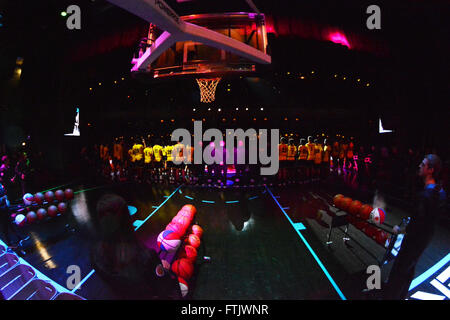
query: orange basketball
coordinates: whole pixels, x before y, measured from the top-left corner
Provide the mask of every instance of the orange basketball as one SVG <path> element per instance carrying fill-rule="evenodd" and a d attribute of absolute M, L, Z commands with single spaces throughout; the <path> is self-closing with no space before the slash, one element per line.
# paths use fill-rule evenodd
<path fill-rule="evenodd" d="M 356 200 L 352 201 L 348 209 L 348 212 L 353 215 L 357 215 L 358 214 L 361 207 L 362 207 L 362 203 L 360 201 Z"/>
<path fill-rule="evenodd" d="M 341 194 L 338 194 L 334 196 L 333 200 L 333 204 L 337 207 L 339 207 L 339 205 L 340 201 L 345 197 Z"/>
<path fill-rule="evenodd" d="M 345 197 L 339 202 L 340 206 L 339 208 L 342 210 L 347 211 L 349 207 L 353 200 L 352 199 L 348 197 Z"/>
<path fill-rule="evenodd" d="M 365 204 L 363 205 L 362 205 L 357 215 L 361 218 L 365 220 L 369 219 L 371 211 L 373 210 L 372 206 L 368 205 L 369 204 Z"/>

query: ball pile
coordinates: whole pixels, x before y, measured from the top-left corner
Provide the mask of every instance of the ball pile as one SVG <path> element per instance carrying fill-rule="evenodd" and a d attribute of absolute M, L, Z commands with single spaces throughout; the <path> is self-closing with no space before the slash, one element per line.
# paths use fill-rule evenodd
<path fill-rule="evenodd" d="M 341 194 L 336 194 L 333 198 L 333 203 L 335 207 L 348 212 L 347 221 L 379 244 L 387 247 L 390 239 L 390 235 L 376 226 L 383 224 L 385 220 L 386 214 L 384 210 L 380 208 L 374 208 L 368 204 L 364 204 L 358 200 L 354 200 Z M 369 224 L 368 221 L 376 225 Z"/>
<path fill-rule="evenodd" d="M 66 212 L 68 207 L 68 202 L 74 198 L 74 193 L 72 189 L 67 189 L 63 190 L 59 189 L 54 192 L 48 191 L 44 193 L 38 192 L 36 194 L 26 193 L 23 197 L 23 201 L 24 205 L 16 212 L 11 215 L 16 225 L 21 227 L 32 224 L 36 222 L 45 220 L 48 217 L 53 218 Z"/>

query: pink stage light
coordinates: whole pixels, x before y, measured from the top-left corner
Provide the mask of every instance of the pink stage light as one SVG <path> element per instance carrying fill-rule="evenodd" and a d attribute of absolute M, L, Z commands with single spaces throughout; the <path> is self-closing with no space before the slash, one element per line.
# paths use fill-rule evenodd
<path fill-rule="evenodd" d="M 333 32 L 329 34 L 329 40 L 335 43 L 341 44 L 348 47 L 350 50 L 351 48 L 351 47 L 345 35 L 339 32 Z"/>

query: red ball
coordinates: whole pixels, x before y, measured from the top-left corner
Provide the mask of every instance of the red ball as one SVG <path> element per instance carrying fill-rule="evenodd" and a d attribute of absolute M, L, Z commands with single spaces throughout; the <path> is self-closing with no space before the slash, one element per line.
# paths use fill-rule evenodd
<path fill-rule="evenodd" d="M 349 206 L 348 211 L 348 212 L 353 215 L 357 215 L 358 214 L 360 209 L 362 205 L 361 201 L 355 200 L 354 201 L 353 200 Z"/>
<path fill-rule="evenodd" d="M 63 213 L 67 210 L 67 206 L 66 203 L 62 202 L 60 202 L 57 207 L 58 211 L 58 212 Z"/>
<path fill-rule="evenodd" d="M 336 194 L 333 198 L 333 204 L 337 207 L 339 208 L 340 204 L 340 201 L 345 197 L 341 194 Z"/>
<path fill-rule="evenodd" d="M 191 278 L 193 274 L 194 268 L 194 267 L 191 261 L 187 259 L 183 258 L 180 259 L 176 260 L 175 260 L 172 265 L 172 270 L 177 276 L 187 280 Z"/>
<path fill-rule="evenodd" d="M 353 200 L 352 199 L 348 197 L 344 197 L 340 202 L 340 207 L 338 207 L 342 210 L 347 211 L 349 207 Z"/>
<path fill-rule="evenodd" d="M 183 226 L 177 223 L 170 222 L 166 227 L 166 230 L 171 230 L 180 235 L 181 236 L 183 236 L 184 235 L 186 231 L 186 227 Z"/>
<path fill-rule="evenodd" d="M 54 199 L 54 193 L 51 191 L 47 191 L 44 195 L 45 200 L 48 202 L 52 202 Z"/>
<path fill-rule="evenodd" d="M 354 223 L 354 226 L 358 229 L 362 231 L 368 226 L 368 223 L 363 221 L 358 221 Z"/>
<path fill-rule="evenodd" d="M 200 238 L 202 237 L 203 233 L 203 229 L 198 225 L 193 225 L 191 229 L 193 234 L 199 237 Z"/>
<path fill-rule="evenodd" d="M 37 213 L 37 216 L 38 220 L 42 220 L 46 217 L 47 213 L 46 209 L 42 208 L 40 208 L 39 210 L 38 208 L 36 215 Z"/>
<path fill-rule="evenodd" d="M 44 200 L 44 195 L 41 193 L 39 192 L 35 194 L 34 197 L 36 203 L 38 204 L 42 204 Z"/>
<path fill-rule="evenodd" d="M 182 216 L 186 217 L 190 219 L 193 219 L 194 215 L 193 213 L 187 210 L 183 209 L 181 209 L 177 214 L 177 216 Z"/>
<path fill-rule="evenodd" d="M 187 240 L 187 243 L 197 249 L 200 246 L 201 242 L 199 238 L 199 237 L 194 234 L 190 234 L 186 240 Z"/>
<path fill-rule="evenodd" d="M 187 245 L 183 247 L 181 252 L 180 254 L 180 258 L 185 258 L 193 262 L 195 262 L 195 261 L 197 257 L 197 249 L 190 245 Z"/>
<path fill-rule="evenodd" d="M 177 223 L 185 227 L 189 226 L 191 223 L 191 219 L 188 217 L 180 215 L 176 215 L 172 220 L 173 223 Z"/>
<path fill-rule="evenodd" d="M 375 239 L 375 236 L 378 230 L 379 229 L 377 229 L 370 225 L 368 225 L 364 228 L 363 232 L 370 238 Z"/>
<path fill-rule="evenodd" d="M 47 211 L 49 216 L 52 217 L 53 217 L 57 216 L 58 212 L 58 208 L 54 205 L 50 205 L 52 206 L 49 206 Z"/>
<path fill-rule="evenodd" d="M 197 211 L 195 207 L 196 206 L 194 206 L 190 204 L 186 204 L 188 205 L 184 205 L 182 208 L 183 211 L 183 209 L 189 211 L 187 212 L 191 212 L 194 216 L 195 215 Z"/>
<path fill-rule="evenodd" d="M 180 290 L 183 298 L 184 297 L 187 295 L 189 288 L 188 284 L 186 280 L 180 277 L 178 277 L 178 281 L 180 286 Z"/>
<path fill-rule="evenodd" d="M 358 214 L 356 215 L 358 216 L 365 220 L 368 220 L 373 209 L 372 206 L 371 206 L 367 204 L 363 204 L 360 209 Z"/>
<path fill-rule="evenodd" d="M 389 237 L 389 234 L 382 230 L 377 230 L 377 232 L 375 234 L 375 241 L 381 245 L 387 247 L 389 243 L 388 241 Z"/>
<path fill-rule="evenodd" d="M 60 201 L 60 202 L 64 200 L 64 192 L 61 190 L 57 190 L 54 195 L 55 195 L 56 200 Z"/>
<path fill-rule="evenodd" d="M 31 211 L 27 213 L 26 218 L 28 219 L 26 219 L 28 223 L 33 223 L 37 220 L 37 216 L 35 212 L 33 211 Z"/>
<path fill-rule="evenodd" d="M 66 189 L 65 188 L 64 195 L 67 200 L 72 200 L 74 197 L 74 193 L 72 189 Z"/>

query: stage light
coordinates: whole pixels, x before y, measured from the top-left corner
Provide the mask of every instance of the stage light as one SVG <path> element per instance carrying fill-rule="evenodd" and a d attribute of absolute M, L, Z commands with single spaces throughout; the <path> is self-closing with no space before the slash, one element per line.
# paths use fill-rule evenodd
<path fill-rule="evenodd" d="M 302 80 L 306 78 L 303 76 L 300 77 Z"/>
<path fill-rule="evenodd" d="M 238 109 L 240 108 L 236 108 L 236 111 L 240 110 Z"/>
<path fill-rule="evenodd" d="M 296 121 L 299 121 L 299 118 L 296 118 Z"/>
<path fill-rule="evenodd" d="M 285 117 L 284 120 L 287 121 L 289 119 Z"/>
<path fill-rule="evenodd" d="M 98 85 L 101 86 L 102 84 L 100 81 Z"/>
<path fill-rule="evenodd" d="M 224 122 L 227 120 L 224 118 L 221 120 Z"/>
<path fill-rule="evenodd" d="M 315 73 L 314 69 L 312 72 L 311 70 L 311 74 L 314 74 Z"/>
<path fill-rule="evenodd" d="M 357 82 L 360 82 L 360 79 L 358 77 Z"/>
<path fill-rule="evenodd" d="M 248 111 L 248 108 L 246 108 L 246 111 Z"/>
<path fill-rule="evenodd" d="M 116 79 L 114 82 L 114 84 L 117 84 L 118 83 Z"/>
<path fill-rule="evenodd" d="M 265 109 L 261 108 L 259 109 L 262 111 Z"/>
<path fill-rule="evenodd" d="M 204 123 L 206 121 L 204 117 L 202 120 Z"/>
<path fill-rule="evenodd" d="M 174 119 L 171 119 L 172 124 L 174 121 Z"/>
<path fill-rule="evenodd" d="M 64 11 L 63 11 L 60 13 L 62 17 L 66 17 L 67 15 L 68 14 Z"/>
<path fill-rule="evenodd" d="M 220 109 L 219 107 L 218 112 L 221 112 L 221 108 Z"/>
<path fill-rule="evenodd" d="M 334 74 L 334 76 L 336 79 L 338 75 L 336 74 Z"/>
<path fill-rule="evenodd" d="M 267 121 L 267 118 L 264 118 L 265 121 Z"/>
<path fill-rule="evenodd" d="M 193 109 L 194 113 L 196 110 L 194 107 Z"/>
<path fill-rule="evenodd" d="M 366 86 L 369 87 L 369 85 L 371 84 L 367 83 Z"/>
<path fill-rule="evenodd" d="M 287 75 L 290 75 L 290 72 L 287 72 Z"/>
<path fill-rule="evenodd" d="M 233 118 L 233 121 L 236 121 L 236 118 Z"/>
<path fill-rule="evenodd" d="M 212 110 L 210 109 L 212 108 L 208 108 L 208 111 Z"/>
<path fill-rule="evenodd" d="M 256 118 L 253 118 L 254 121 L 256 121 Z"/>
<path fill-rule="evenodd" d="M 121 79 L 122 81 L 126 79 L 122 77 Z"/>
<path fill-rule="evenodd" d="M 232 90 L 228 88 L 227 90 L 228 92 Z"/>
<path fill-rule="evenodd" d="M 27 144 L 24 142 L 23 141 L 22 146 L 25 146 Z"/>
<path fill-rule="evenodd" d="M 94 89 L 92 87 L 88 89 L 91 91 Z"/>
<path fill-rule="evenodd" d="M 161 120 L 161 123 L 165 122 L 163 121 L 165 120 Z"/>
<path fill-rule="evenodd" d="M 343 80 L 346 80 L 346 77 L 344 75 Z"/>

